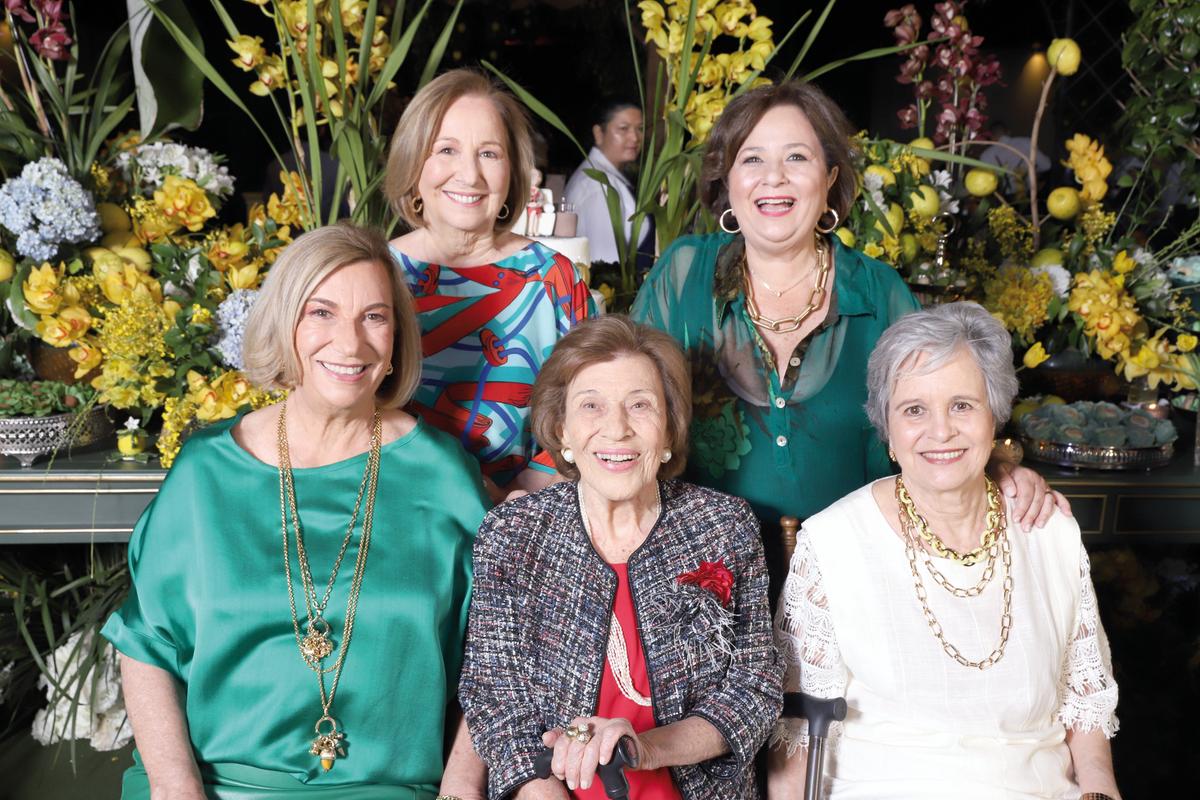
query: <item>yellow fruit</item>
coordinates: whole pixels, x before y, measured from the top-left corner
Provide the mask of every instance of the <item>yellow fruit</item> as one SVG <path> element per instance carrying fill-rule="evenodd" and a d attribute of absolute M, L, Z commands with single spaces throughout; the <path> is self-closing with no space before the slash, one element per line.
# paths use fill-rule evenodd
<path fill-rule="evenodd" d="M 873 165 L 867 167 L 864 171 L 864 175 L 876 175 L 880 177 L 883 186 L 890 186 L 895 185 L 896 181 L 895 174 L 889 169 L 881 165 Z"/>
<path fill-rule="evenodd" d="M 998 180 L 996 174 L 991 170 L 976 168 L 967 172 L 964 179 L 965 187 L 970 194 L 976 197 L 986 197 L 995 192 L 998 186 Z"/>
<path fill-rule="evenodd" d="M 919 137 L 910 141 L 909 146 L 913 148 L 932 150 L 936 147 L 934 143 L 929 137 Z"/>
<path fill-rule="evenodd" d="M 890 228 L 890 232 L 881 220 L 877 220 L 875 224 L 875 228 L 885 235 L 899 236 L 904 224 L 904 210 L 899 204 L 892 202 L 889 206 L 884 215 Z"/>
<path fill-rule="evenodd" d="M 15 258 L 6 250 L 0 248 L 0 283 L 8 281 L 13 275 L 15 271 Z"/>
<path fill-rule="evenodd" d="M 917 216 L 928 219 L 933 217 L 940 209 L 940 198 L 936 189 L 929 185 L 922 185 L 910 194 L 910 204 L 913 211 Z"/>
<path fill-rule="evenodd" d="M 1023 417 L 1040 407 L 1038 401 L 1031 399 L 1025 399 L 1014 405 L 1011 414 L 1011 418 L 1013 422 L 1020 422 Z"/>
<path fill-rule="evenodd" d="M 141 453 L 145 450 L 147 436 L 140 430 L 123 430 L 118 433 L 117 443 L 118 451 L 124 456 L 131 457 Z"/>
<path fill-rule="evenodd" d="M 111 250 L 126 261 L 133 263 L 142 272 L 149 272 L 151 265 L 151 256 L 147 251 L 139 247 L 115 247 Z"/>
<path fill-rule="evenodd" d="M 1072 39 L 1065 38 L 1061 39 L 1053 39 L 1047 51 L 1047 60 L 1052 67 L 1056 67 L 1059 74 L 1066 76 L 1073 75 L 1078 70 L 1081 60 L 1081 51 L 1079 45 Z"/>
<path fill-rule="evenodd" d="M 127 232 L 132 230 L 132 224 L 130 218 L 123 208 L 116 204 L 108 202 L 101 202 L 97 204 L 96 209 L 100 217 L 100 224 L 104 233 Z"/>
<path fill-rule="evenodd" d="M 1048 405 L 1065 404 L 1066 401 L 1062 398 L 1056 395 L 1047 395 L 1042 398 L 1041 405 Z"/>
<path fill-rule="evenodd" d="M 835 234 L 847 248 L 853 248 L 855 244 L 856 240 L 854 233 L 847 228 L 843 227 L 839 227 L 835 232 Z"/>
<path fill-rule="evenodd" d="M 1031 261 L 1031 267 L 1042 267 L 1052 265 L 1063 265 L 1063 255 L 1062 251 L 1056 248 L 1044 248 L 1036 252 Z"/>
<path fill-rule="evenodd" d="M 900 241 L 902 256 L 905 263 L 912 262 L 918 254 L 919 244 L 915 235 L 906 232 L 901 234 Z"/>
<path fill-rule="evenodd" d="M 1080 196 L 1076 189 L 1069 187 L 1060 187 L 1053 190 L 1049 195 L 1046 202 L 1047 209 L 1052 216 L 1060 220 L 1071 220 L 1080 212 Z"/>
<path fill-rule="evenodd" d="M 103 236 L 101 240 L 100 245 L 107 248 L 124 247 L 136 247 L 140 246 L 140 242 L 135 234 L 130 231 L 114 231 Z"/>

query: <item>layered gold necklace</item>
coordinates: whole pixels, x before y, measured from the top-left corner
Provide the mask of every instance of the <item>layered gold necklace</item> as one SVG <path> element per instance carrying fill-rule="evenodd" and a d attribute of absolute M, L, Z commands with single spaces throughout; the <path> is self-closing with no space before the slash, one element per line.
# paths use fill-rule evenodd
<path fill-rule="evenodd" d="M 1013 586 L 1010 543 L 1007 534 L 1007 523 L 1000 492 L 995 483 L 985 476 L 988 504 L 986 527 L 981 546 L 965 554 L 961 554 L 945 545 L 930 529 L 924 517 L 918 513 L 901 476 L 896 476 L 895 494 L 899 509 L 899 523 L 904 535 L 906 554 L 918 599 L 928 626 L 946 654 L 963 666 L 984 670 L 999 662 L 1004 655 L 1012 624 L 1012 594 Z M 968 566 L 975 564 L 985 553 L 987 560 L 980 579 L 971 587 L 956 587 L 936 568 L 928 554 L 922 551 L 927 572 L 935 582 L 954 597 L 962 599 L 979 596 L 994 577 L 997 559 L 1001 561 L 1005 571 L 999 641 L 988 656 L 976 661 L 967 659 L 955 645 L 947 640 L 941 625 L 929 606 L 927 592 L 917 566 L 918 539 L 925 542 L 933 552 Z"/>
<path fill-rule="evenodd" d="M 746 277 L 746 309 L 751 322 L 757 327 L 776 333 L 790 333 L 800 329 L 806 319 L 819 309 L 824 302 L 831 259 L 828 246 L 822 237 L 818 235 L 815 239 L 817 258 L 817 266 L 814 286 L 807 305 L 797 315 L 775 319 L 769 318 L 761 314 L 754 299 L 749 279 L 751 274 L 744 253 L 742 259 L 742 264 Z M 782 292 L 770 291 L 778 297 L 795 286 L 795 283 Z"/>
<path fill-rule="evenodd" d="M 342 743 L 346 736 L 330 713 L 352 636 L 370 542 L 379 469 L 382 434 L 382 420 L 379 411 L 375 410 L 368 458 L 348 527 L 334 562 L 323 595 L 318 598 L 298 515 L 286 428 L 286 400 L 280 407 L 277 431 L 283 559 L 295 639 L 302 659 L 317 676 L 322 712 L 314 728 L 316 735 L 309 749 L 310 754 L 318 757 L 324 770 L 331 770 L 336 757 L 346 755 Z M 347 602 L 341 644 L 335 644 L 331 636 L 331 625 L 325 618 L 325 611 L 334 588 L 338 571 L 352 539 L 364 498 L 363 522 Z M 294 593 L 289 547 L 288 518 L 290 509 L 307 622 L 302 636 Z M 338 653 L 333 666 L 326 668 L 321 663 L 337 649 Z M 333 675 L 330 687 L 326 692 L 325 674 Z"/>

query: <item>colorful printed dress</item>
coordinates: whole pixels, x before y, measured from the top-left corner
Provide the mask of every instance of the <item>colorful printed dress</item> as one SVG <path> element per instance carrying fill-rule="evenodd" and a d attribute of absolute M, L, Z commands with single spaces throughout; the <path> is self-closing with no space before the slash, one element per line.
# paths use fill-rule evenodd
<path fill-rule="evenodd" d="M 535 240 L 518 252 L 495 263 L 468 267 L 449 267 L 416 260 L 392 247 L 415 298 L 422 331 L 423 357 L 422 379 L 413 403 L 414 410 L 432 424 L 458 438 L 463 447 L 480 461 L 482 471 L 503 487 L 528 466 L 551 473 L 555 470 L 549 453 L 540 452 L 528 427 L 529 401 L 534 380 L 559 338 L 583 319 L 596 313 L 587 286 L 570 260 Z"/>

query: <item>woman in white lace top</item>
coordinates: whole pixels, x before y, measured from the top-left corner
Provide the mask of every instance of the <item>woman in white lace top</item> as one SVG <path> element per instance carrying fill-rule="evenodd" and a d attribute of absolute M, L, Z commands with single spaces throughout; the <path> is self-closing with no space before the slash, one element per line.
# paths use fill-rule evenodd
<path fill-rule="evenodd" d="M 1117 688 L 1077 523 L 1058 513 L 1044 529 L 1025 535 L 1007 521 L 1004 500 L 984 473 L 995 431 L 1007 420 L 1016 388 L 1009 337 L 1002 326 L 975 303 L 954 303 L 904 316 L 883 334 L 869 362 L 867 411 L 902 472 L 857 490 L 804 522 L 777 618 L 777 636 L 788 666 L 785 689 L 824 697 L 845 696 L 850 710 L 844 723 L 834 726 L 826 772 L 830 798 L 1118 798 L 1108 740 L 1116 731 Z M 783 719 L 774 733 L 770 777 L 770 800 L 803 797 L 806 740 L 804 723 Z"/>

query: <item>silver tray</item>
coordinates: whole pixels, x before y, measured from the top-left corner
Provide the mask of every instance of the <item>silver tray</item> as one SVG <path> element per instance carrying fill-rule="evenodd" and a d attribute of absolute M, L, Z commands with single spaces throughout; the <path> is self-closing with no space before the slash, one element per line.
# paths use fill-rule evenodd
<path fill-rule="evenodd" d="M 1108 447 L 1080 444 L 1052 442 L 1021 436 L 1025 456 L 1038 461 L 1068 467 L 1107 470 L 1132 470 L 1151 469 L 1167 466 L 1173 455 L 1173 442 L 1154 447 L 1142 448 Z"/>
<path fill-rule="evenodd" d="M 52 453 L 64 447 L 80 447 L 98 442 L 112 434 L 113 427 L 102 406 L 96 406 L 81 417 L 72 412 L 39 417 L 24 417 L 0 418 L 0 454 L 11 456 L 17 459 L 24 468 L 29 468 L 38 457 Z"/>

